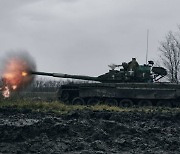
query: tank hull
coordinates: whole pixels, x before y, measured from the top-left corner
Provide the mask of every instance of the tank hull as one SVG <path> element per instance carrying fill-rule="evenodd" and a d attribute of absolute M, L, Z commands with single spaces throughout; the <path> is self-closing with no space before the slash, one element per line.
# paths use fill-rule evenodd
<path fill-rule="evenodd" d="M 72 104 L 85 104 L 89 105 L 99 103 L 103 103 L 111 105 L 124 106 L 126 105 L 131 106 L 137 105 L 140 106 L 152 105 L 154 106 L 158 105 L 165 106 L 177 106 L 179 101 L 180 101 L 180 85 L 176 84 L 164 83 L 88 83 L 84 84 L 76 84 L 62 85 L 59 90 L 58 93 L 58 97 L 61 101 Z"/>

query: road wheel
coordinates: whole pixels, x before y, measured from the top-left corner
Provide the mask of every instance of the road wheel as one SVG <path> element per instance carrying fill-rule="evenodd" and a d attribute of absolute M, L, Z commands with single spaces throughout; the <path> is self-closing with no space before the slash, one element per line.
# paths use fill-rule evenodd
<path fill-rule="evenodd" d="M 99 99 L 95 98 L 90 98 L 87 102 L 88 105 L 95 105 L 99 103 Z"/>
<path fill-rule="evenodd" d="M 73 99 L 72 102 L 73 105 L 85 105 L 85 103 L 84 99 L 80 97 L 77 97 Z"/>
<path fill-rule="evenodd" d="M 134 104 L 132 100 L 128 99 L 124 99 L 120 101 L 119 106 L 126 107 L 132 107 Z"/>
<path fill-rule="evenodd" d="M 148 106 L 152 106 L 152 102 L 149 100 L 141 100 L 138 102 L 138 106 L 141 107 Z"/>
<path fill-rule="evenodd" d="M 115 99 L 106 99 L 105 102 L 105 104 L 112 106 L 118 106 L 118 101 Z"/>
<path fill-rule="evenodd" d="M 157 106 L 160 107 L 172 107 L 171 101 L 165 100 L 161 100 L 157 102 Z"/>
<path fill-rule="evenodd" d="M 68 101 L 70 96 L 68 92 L 67 91 L 63 91 L 60 97 L 59 98 L 61 101 L 66 102 Z"/>

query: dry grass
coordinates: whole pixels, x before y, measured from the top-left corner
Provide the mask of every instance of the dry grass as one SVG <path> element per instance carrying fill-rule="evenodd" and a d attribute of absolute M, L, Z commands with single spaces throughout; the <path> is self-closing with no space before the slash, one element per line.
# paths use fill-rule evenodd
<path fill-rule="evenodd" d="M 115 106 L 101 105 L 96 105 L 92 106 L 88 105 L 89 106 L 81 105 L 67 105 L 61 102 L 56 101 L 52 102 L 40 101 L 24 100 L 18 99 L 20 100 L 5 100 L 1 99 L 0 102 L 0 108 L 7 107 L 11 107 L 19 109 L 29 109 L 33 111 L 49 112 L 53 112 L 63 114 L 70 112 L 68 111 L 79 110 L 85 110 L 102 111 L 106 111 L 125 112 L 160 112 L 162 113 L 173 112 L 175 113 L 180 112 L 180 108 L 165 108 L 149 107 L 135 108 L 137 107 L 129 108 L 123 108 Z"/>

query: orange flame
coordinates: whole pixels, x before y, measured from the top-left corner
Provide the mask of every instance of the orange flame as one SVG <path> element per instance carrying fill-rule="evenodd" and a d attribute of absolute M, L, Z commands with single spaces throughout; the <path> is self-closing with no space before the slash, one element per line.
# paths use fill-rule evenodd
<path fill-rule="evenodd" d="M 29 67 L 24 60 L 15 58 L 14 59 L 10 59 L 6 64 L 2 78 L 3 82 L 3 87 L 1 88 L 3 92 L 2 93 L 4 97 L 9 97 L 10 95 L 11 91 L 19 89 L 24 85 L 25 85 L 31 81 L 32 81 L 32 76 L 28 75 L 29 69 Z"/>
<path fill-rule="evenodd" d="M 24 76 L 24 77 L 28 75 L 28 73 L 26 72 L 22 72 L 22 76 Z"/>
<path fill-rule="evenodd" d="M 5 86 L 2 94 L 3 94 L 4 97 L 7 98 L 10 96 L 10 91 L 8 86 Z"/>

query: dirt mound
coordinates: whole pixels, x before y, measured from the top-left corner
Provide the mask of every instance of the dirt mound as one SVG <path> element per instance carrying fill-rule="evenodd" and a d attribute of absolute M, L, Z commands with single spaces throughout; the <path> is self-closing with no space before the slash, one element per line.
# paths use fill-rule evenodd
<path fill-rule="evenodd" d="M 0 109 L 0 152 L 4 153 L 63 153 L 91 154 L 98 153 L 96 154 L 109 153 L 151 153 L 180 153 L 180 113 L 173 114 L 169 112 L 168 113 L 148 112 L 149 113 L 141 112 L 121 112 L 99 111 L 92 111 L 88 110 L 82 111 L 73 111 L 68 114 L 62 116 L 51 113 L 46 113 L 33 112 L 29 110 L 20 110 L 9 108 Z"/>

